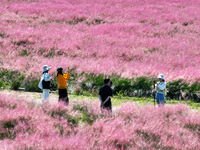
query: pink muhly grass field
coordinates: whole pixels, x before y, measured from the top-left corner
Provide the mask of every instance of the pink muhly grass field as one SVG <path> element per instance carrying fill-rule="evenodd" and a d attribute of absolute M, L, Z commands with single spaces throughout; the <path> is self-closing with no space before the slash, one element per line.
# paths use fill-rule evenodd
<path fill-rule="evenodd" d="M 7 96 L 1 92 L 0 97 L 0 149 L 77 149 L 147 149 L 164 149 L 168 150 L 177 149 L 200 149 L 200 113 L 192 111 L 185 105 L 169 105 L 164 108 L 155 108 L 153 105 L 137 107 L 132 103 L 127 103 L 118 108 L 111 115 L 101 114 L 98 101 L 91 102 L 81 101 L 71 102 L 68 107 L 61 104 L 50 104 L 42 105 L 38 104 L 18 98 L 13 95 Z"/>
<path fill-rule="evenodd" d="M 41 73 L 43 64 L 47 64 L 51 66 L 54 73 L 58 66 L 69 67 L 76 69 L 80 74 L 82 72 L 108 75 L 113 74 L 129 78 L 141 76 L 154 76 L 160 73 L 166 74 L 167 80 L 177 79 L 181 78 L 191 82 L 200 81 L 199 75 L 200 71 L 199 66 L 200 62 L 199 38 L 200 26 L 199 10 L 200 0 L 195 0 L 126 0 L 122 1 L 110 0 L 39 0 L 30 1 L 18 0 L 4 0 L 0 2 L 0 67 L 9 69 L 18 70 L 29 75 L 39 76 L 37 73 Z"/>

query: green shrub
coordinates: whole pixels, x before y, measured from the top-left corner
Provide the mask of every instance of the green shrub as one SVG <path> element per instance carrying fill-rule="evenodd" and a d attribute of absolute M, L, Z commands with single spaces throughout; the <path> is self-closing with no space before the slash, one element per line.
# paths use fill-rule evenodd
<path fill-rule="evenodd" d="M 20 88 L 21 83 L 17 80 L 13 80 L 11 83 L 11 89 L 16 90 L 18 90 L 19 86 Z"/>
<path fill-rule="evenodd" d="M 1 80 L 0 81 L 0 87 L 13 89 L 16 90 L 21 86 L 25 77 L 25 75 L 20 73 L 17 71 L 10 70 L 4 69 L 1 68 L 0 71 Z"/>
<path fill-rule="evenodd" d="M 189 85 L 182 80 L 180 79 L 178 80 L 172 81 L 168 83 L 167 88 L 169 92 L 168 92 L 167 96 L 171 98 L 172 99 L 178 99 L 182 96 L 181 94 L 181 90 L 184 91 L 186 91 L 188 89 Z"/>
<path fill-rule="evenodd" d="M 25 87 L 26 92 L 27 91 L 35 92 L 39 92 L 42 90 L 40 89 L 39 89 L 38 85 L 40 80 L 39 80 L 35 78 L 31 78 L 27 80 L 27 82 L 26 80 L 24 85 Z"/>
<path fill-rule="evenodd" d="M 12 80 L 11 83 L 11 89 L 15 90 L 19 90 L 18 89 L 22 84 L 25 77 L 24 73 L 22 76 L 21 74 L 21 76 L 17 78 Z"/>
<path fill-rule="evenodd" d="M 114 94 L 120 93 L 124 95 L 122 96 L 124 96 L 130 92 L 133 86 L 131 84 L 131 79 L 126 79 L 124 78 L 119 80 L 116 78 L 114 78 L 113 81 L 114 87 L 114 91 L 113 89 Z"/>
<path fill-rule="evenodd" d="M 200 102 L 200 99 L 197 92 L 200 92 L 200 83 L 199 82 L 195 82 L 189 86 L 187 96 L 188 94 L 188 98 L 191 99 L 195 100 L 196 102 Z"/>
<path fill-rule="evenodd" d="M 0 79 L 0 88 L 3 88 L 5 86 L 5 82 L 4 81 Z"/>
<path fill-rule="evenodd" d="M 152 84 L 153 84 L 151 79 L 150 79 L 146 77 L 139 77 L 135 79 L 133 83 L 133 88 L 136 89 L 141 89 L 145 91 L 151 90 L 152 88 Z"/>
<path fill-rule="evenodd" d="M 198 82 L 194 82 L 191 86 L 190 85 L 188 89 L 190 94 L 193 94 L 197 92 L 198 91 L 200 91 L 200 83 Z"/>
<path fill-rule="evenodd" d="M 135 96 L 140 96 L 138 97 L 145 96 L 151 96 L 152 92 L 152 80 L 151 78 L 143 77 L 140 77 L 136 78 L 133 82 L 133 90 L 134 88 L 137 92 L 137 95 Z"/>
<path fill-rule="evenodd" d="M 53 79 L 50 83 L 50 88 L 52 91 L 56 91 L 58 88 L 58 82 L 56 78 L 55 77 L 54 75 L 54 81 Z"/>
<path fill-rule="evenodd" d="M 149 93 L 151 93 L 152 84 L 152 80 L 146 77 L 140 77 L 135 79 L 131 79 L 116 77 L 113 78 L 114 90 L 114 94 L 120 95 L 121 97 L 121 93 L 124 96 L 145 96 L 149 95 L 150 97 Z"/>
<path fill-rule="evenodd" d="M 84 75 L 83 73 L 84 77 L 85 75 L 85 80 L 81 82 L 81 89 L 85 90 L 83 91 L 88 91 L 93 93 L 96 92 L 98 93 L 99 88 L 102 86 L 103 86 L 104 83 L 103 82 L 104 78 L 103 75 L 87 74 Z"/>

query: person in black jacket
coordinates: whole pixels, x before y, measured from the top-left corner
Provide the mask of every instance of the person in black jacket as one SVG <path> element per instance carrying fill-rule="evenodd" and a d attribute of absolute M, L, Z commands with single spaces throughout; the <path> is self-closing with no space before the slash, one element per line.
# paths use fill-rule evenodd
<path fill-rule="evenodd" d="M 101 102 L 101 107 L 102 111 L 105 109 L 109 111 L 112 111 L 112 107 L 111 98 L 113 96 L 113 92 L 110 86 L 111 86 L 111 82 L 112 83 L 110 79 L 104 79 L 104 86 L 101 87 L 99 93 L 99 98 Z"/>

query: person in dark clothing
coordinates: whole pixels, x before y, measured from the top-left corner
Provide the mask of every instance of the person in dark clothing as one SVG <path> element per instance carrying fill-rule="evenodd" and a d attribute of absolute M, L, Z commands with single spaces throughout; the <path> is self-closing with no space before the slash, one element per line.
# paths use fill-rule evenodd
<path fill-rule="evenodd" d="M 99 93 L 99 98 L 101 102 L 101 107 L 102 111 L 105 109 L 109 111 L 112 111 L 112 107 L 111 98 L 113 96 L 113 92 L 110 86 L 111 86 L 110 83 L 111 85 L 111 80 L 109 79 L 104 79 L 104 86 L 101 87 Z"/>

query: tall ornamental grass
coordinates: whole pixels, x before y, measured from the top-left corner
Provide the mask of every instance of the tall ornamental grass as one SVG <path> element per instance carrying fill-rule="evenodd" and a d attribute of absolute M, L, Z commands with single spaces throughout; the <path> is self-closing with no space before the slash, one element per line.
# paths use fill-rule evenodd
<path fill-rule="evenodd" d="M 62 66 L 65 68 L 69 67 L 76 69 L 78 73 L 84 72 L 89 73 L 109 75 L 113 74 L 128 78 L 144 76 L 155 76 L 159 73 L 165 74 L 167 80 L 184 79 L 191 82 L 200 81 L 199 58 L 199 41 L 200 21 L 199 17 L 200 9 L 199 10 L 200 1 L 198 0 L 137 0 L 127 0 L 118 2 L 114 0 L 78 0 L 74 1 L 68 0 L 39 0 L 35 1 L 13 0 L 2 0 L 0 3 L 0 67 L 7 69 L 17 70 L 28 73 L 31 76 L 39 76 L 42 71 L 42 66 L 46 64 L 50 65 L 55 73 L 57 67 Z"/>
<path fill-rule="evenodd" d="M 170 105 L 160 108 L 150 105 L 138 107 L 131 103 L 127 103 L 113 110 L 112 114 L 108 113 L 102 114 L 99 108 L 99 101 L 90 102 L 86 100 L 72 102 L 67 106 L 60 104 L 51 103 L 42 105 L 19 98 L 13 95 L 5 95 L 1 92 L 0 97 L 0 149 L 72 149 L 76 150 L 87 149 L 114 149 L 118 150 L 133 149 L 155 149 L 159 150 L 188 149 L 200 149 L 200 116 L 199 112 L 190 109 L 185 105 Z"/>

